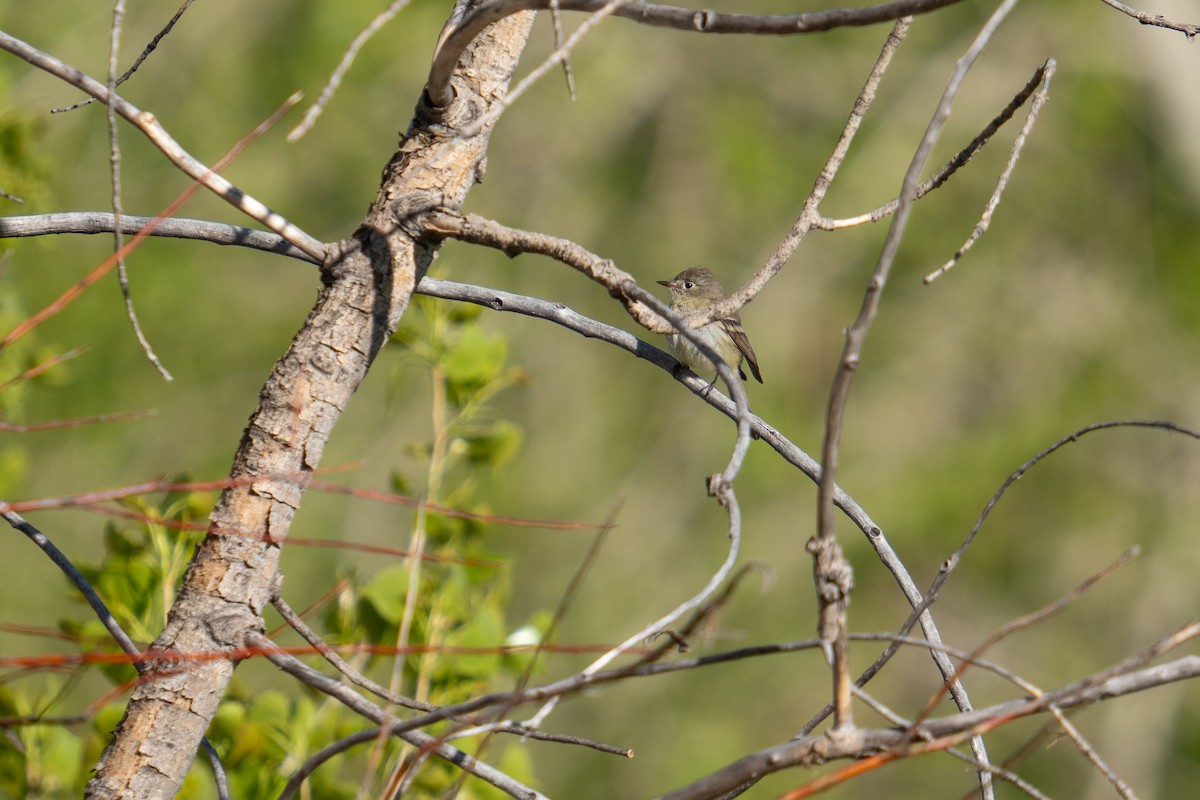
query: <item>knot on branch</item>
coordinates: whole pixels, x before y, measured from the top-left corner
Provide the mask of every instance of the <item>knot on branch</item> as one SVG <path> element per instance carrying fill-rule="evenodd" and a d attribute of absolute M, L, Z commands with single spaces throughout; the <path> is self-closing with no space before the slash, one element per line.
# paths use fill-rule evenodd
<path fill-rule="evenodd" d="M 607 284 L 610 296 L 627 304 L 637 301 L 636 294 L 638 287 L 635 281 L 630 277 L 623 280 L 616 280 Z M 597 276 L 603 277 L 612 273 L 616 269 L 614 263 L 610 260 L 604 259 L 595 271 Z"/>
<path fill-rule="evenodd" d="M 682 653 L 686 653 L 690 650 L 690 646 L 686 638 L 679 633 L 671 629 L 665 629 L 657 632 L 651 639 L 656 639 L 662 637 L 669 638 L 675 647 L 677 652 Z"/>
<path fill-rule="evenodd" d="M 424 87 L 421 95 L 421 99 L 414 116 L 419 119 L 423 119 L 427 122 L 435 123 L 441 120 L 446 112 L 457 98 L 459 93 L 452 80 L 445 83 L 445 91 L 439 94 L 438 99 L 433 97 L 428 86 Z"/>
<path fill-rule="evenodd" d="M 354 255 L 361 256 L 361 247 L 355 239 L 331 243 L 325 249 L 325 257 L 320 266 L 320 272 L 322 283 L 327 286 L 332 285 L 349 274 L 353 271 L 353 259 Z"/>
<path fill-rule="evenodd" d="M 415 190 L 398 195 L 390 200 L 389 207 L 396 224 L 403 233 L 414 241 L 437 246 L 441 241 L 441 237 L 430 235 L 428 220 L 430 214 L 439 210 L 445 210 L 444 198 L 440 193 L 426 190 Z"/>
<path fill-rule="evenodd" d="M 707 477 L 706 486 L 708 495 L 717 499 L 721 506 L 727 510 L 730 508 L 730 500 L 729 496 L 732 489 L 732 485 L 725 477 L 723 473 L 717 473 Z"/>
<path fill-rule="evenodd" d="M 455 75 L 450 78 L 446 86 L 446 92 L 439 103 L 426 86 L 414 115 L 414 121 L 429 131 L 450 137 L 478 132 L 471 130 L 487 110 L 487 104 L 472 87 L 469 79 Z M 461 82 L 463 89 L 458 88 Z"/>
<path fill-rule="evenodd" d="M 818 597 L 823 604 L 848 603 L 854 584 L 852 567 L 846 559 L 836 539 L 829 537 L 813 537 L 806 543 L 806 549 L 814 555 L 814 578 Z"/>
<path fill-rule="evenodd" d="M 866 753 L 865 741 L 862 731 L 852 726 L 840 727 L 835 726 L 814 740 L 811 748 L 808 766 L 815 766 L 830 760 L 859 756 Z"/>

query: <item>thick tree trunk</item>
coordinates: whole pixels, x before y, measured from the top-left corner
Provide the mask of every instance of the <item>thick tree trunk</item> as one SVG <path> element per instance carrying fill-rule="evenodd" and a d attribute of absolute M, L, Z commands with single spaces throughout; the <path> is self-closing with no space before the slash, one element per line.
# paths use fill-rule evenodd
<path fill-rule="evenodd" d="M 463 54 L 454 78 L 455 100 L 436 117 L 420 102 L 411 127 L 384 172 L 381 192 L 353 238 L 328 246 L 318 301 L 285 354 L 274 366 L 238 449 L 230 475 L 239 482 L 224 492 L 211 517 L 209 532 L 195 554 L 154 651 L 172 656 L 155 661 L 134 691 L 124 717 L 98 763 L 86 797 L 166 798 L 177 793 L 238 662 L 221 654 L 243 647 L 247 633 L 262 630 L 262 614 L 277 580 L 280 551 L 303 492 L 304 476 L 316 468 L 331 430 L 406 309 L 412 291 L 435 256 L 436 245 L 420 240 L 420 214 L 433 207 L 459 208 L 481 171 L 490 125 L 473 137 L 456 140 L 456 134 L 504 96 L 533 19 L 530 12 L 510 16 L 486 30 Z"/>

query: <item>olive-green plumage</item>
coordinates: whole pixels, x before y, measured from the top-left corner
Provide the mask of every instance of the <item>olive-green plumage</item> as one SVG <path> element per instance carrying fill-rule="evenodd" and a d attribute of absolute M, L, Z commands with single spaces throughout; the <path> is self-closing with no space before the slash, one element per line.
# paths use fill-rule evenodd
<path fill-rule="evenodd" d="M 669 289 L 669 301 L 673 312 L 685 317 L 701 311 L 725 299 L 726 295 L 713 273 L 705 267 L 692 267 L 682 271 L 670 281 L 656 281 Z M 744 330 L 738 313 L 734 312 L 728 317 L 716 320 L 700 328 L 696 331 L 730 368 L 736 369 L 743 381 L 747 376 L 740 366 L 743 357 L 757 381 L 763 383 L 756 356 Z M 676 359 L 697 374 L 704 375 L 714 371 L 713 363 L 687 338 L 677 333 L 668 335 L 669 346 Z"/>

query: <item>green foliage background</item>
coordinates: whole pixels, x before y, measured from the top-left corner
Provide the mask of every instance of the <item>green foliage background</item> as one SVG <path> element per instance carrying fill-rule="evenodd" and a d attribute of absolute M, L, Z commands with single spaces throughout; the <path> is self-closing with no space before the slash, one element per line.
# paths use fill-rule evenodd
<path fill-rule="evenodd" d="M 840 483 L 875 517 L 922 585 L 959 543 L 1000 481 L 1032 454 L 1081 425 L 1112 418 L 1163 418 L 1200 427 L 1200 271 L 1197 53 L 1180 35 L 1142 27 L 1093 1 L 1021 6 L 970 75 L 933 162 L 941 163 L 978 132 L 1047 56 L 1060 64 L 1045 107 L 989 231 L 953 272 L 926 288 L 920 278 L 955 252 L 977 221 L 1017 128 L 1011 125 L 950 183 L 918 205 L 854 388 L 845 429 Z M 880 27 L 789 39 L 697 37 L 608 20 L 574 54 L 575 103 L 553 75 L 515 105 L 496 128 L 485 183 L 471 193 L 467 209 L 515 226 L 570 237 L 649 283 L 701 262 L 732 286 L 748 277 L 790 227 L 888 30 Z M 447 321 L 432 303 L 382 356 L 329 443 L 325 466 L 364 462 L 335 481 L 421 493 L 429 476 L 432 382 L 440 370 L 501 380 L 455 437 L 465 448 L 445 487 L 474 508 L 516 516 L 601 521 L 620 503 L 617 527 L 561 629 L 566 643 L 615 642 L 693 593 L 724 557 L 724 515 L 703 493 L 704 477 L 724 465 L 733 427 L 648 363 L 529 318 L 488 313 Z M 177 380 L 165 384 L 139 353 L 111 276 L 1 360 L 9 376 L 48 354 L 87 345 L 87 354 L 2 400 L 6 419 L 31 422 L 154 407 L 149 420 L 19 436 L 7 433 L 0 451 L 0 497 L 6 500 L 75 493 L 168 475 L 223 476 L 268 369 L 307 314 L 319 280 L 312 266 L 237 249 L 154 239 L 130 258 L 131 287 L 148 337 Z M 1093 434 L 1034 469 L 1001 503 L 935 609 L 947 641 L 968 649 L 1005 621 L 1051 601 L 1137 543 L 1143 556 L 1057 619 L 1001 645 L 992 656 L 1045 688 L 1100 669 L 1197 615 L 1200 446 L 1177 436 L 1130 430 Z M 634 748 L 632 761 L 535 742 L 523 745 L 538 785 L 553 797 L 649 797 L 795 732 L 829 694 L 826 674 L 814 652 L 618 686 L 565 703 L 548 727 Z M 122 93 L 157 116 L 198 158 L 211 162 L 299 87 L 314 99 L 343 49 L 381 3 L 266 0 L 197 3 Z M 419 92 L 448 2 L 418 2 L 368 44 L 315 131 L 295 146 L 283 142 L 294 115 L 253 145 L 225 174 L 322 240 L 347 236 L 365 210 Z M 808 452 L 816 452 L 831 371 L 885 232 L 884 224 L 810 237 L 770 288 L 742 313 L 767 383 L 748 388 L 755 410 Z M 762 445 L 754 445 L 737 487 L 745 516 L 745 559 L 761 562 L 768 580 L 741 590 L 697 652 L 813 636 L 811 566 L 802 546 L 812 532 L 814 487 Z M 106 124 L 99 106 L 52 117 L 47 110 L 79 99 L 67 87 L 8 56 L 0 60 L 0 187 L 28 200 L 9 214 L 108 207 Z M 891 198 L 948 74 L 993 6 L 972 1 L 916 22 L 823 209 L 834 216 L 859 214 Z M 1083 731 L 1144 796 L 1178 796 L 1200 779 L 1200 698 L 1185 684 L 1081 713 Z M 495 576 L 504 597 L 487 596 L 488 582 L 464 573 L 499 638 L 554 606 L 590 541 L 587 534 L 493 527 L 453 533 L 511 564 Z M 605 293 L 562 266 L 526 255 L 516 259 L 448 242 L 431 273 L 558 300 L 590 316 L 635 329 Z M 105 256 L 108 236 L 8 242 L 0 311 L 8 322 L 45 305 Z M 0 1 L 0 27 L 99 77 L 107 48 L 108 3 Z M 309 492 L 293 535 L 405 547 L 414 521 L 411 510 Z M 0 621 L 47 625 L 69 613 L 87 619 L 54 569 L 23 540 L 13 542 L 0 589 Z M 367 584 L 400 562 L 352 552 L 287 548 L 284 595 L 302 609 L 351 573 Z M 862 778 L 841 796 L 953 796 L 973 783 L 962 764 L 933 757 Z M 856 630 L 893 630 L 905 616 L 904 602 L 855 529 L 843 534 L 858 575 L 851 622 Z M 188 184 L 140 136 L 123 127 L 125 210 L 154 214 Z M 102 565 L 115 533 L 97 516 L 63 511 L 30 516 L 80 563 Z M 1021 772 L 1052 796 L 1108 796 L 1065 743 L 1031 758 Z M 937 685 L 925 656 L 908 653 L 873 689 L 891 707 L 911 714 Z M 123 65 L 168 17 L 160 4 L 130 3 Z M 4 654 L 60 652 L 57 642 L 1 633 Z M 219 201 L 198 195 L 181 214 L 243 223 Z M 241 669 L 248 715 L 255 690 L 281 684 L 266 666 Z M 312 698 L 270 694 L 288 726 L 311 712 Z M 60 702 L 76 711 L 109 685 L 93 674 Z M 1036 722 L 997 733 L 991 752 L 1000 758 L 1036 729 Z M 982 675 L 971 686 L 977 707 L 1014 693 Z M 531 66 L 552 48 L 544 18 L 524 61 Z M 747 795 L 767 798 L 804 778 L 789 772 Z M 560 675 L 585 663 L 584 656 L 552 656 L 545 674 Z M 754 10 L 794 10 L 795 4 L 762 2 Z"/>

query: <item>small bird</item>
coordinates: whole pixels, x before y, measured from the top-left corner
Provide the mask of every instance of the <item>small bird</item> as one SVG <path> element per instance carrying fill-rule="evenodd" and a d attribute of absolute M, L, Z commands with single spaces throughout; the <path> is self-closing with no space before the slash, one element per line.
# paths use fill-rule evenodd
<path fill-rule="evenodd" d="M 728 317 L 716 320 L 697 329 L 697 333 L 719 356 L 726 365 L 737 370 L 743 382 L 748 378 L 740 366 L 743 356 L 756 380 L 763 383 L 755 353 L 743 328 L 739 314 L 735 312 Z M 704 310 L 726 298 L 724 291 L 711 271 L 703 267 L 692 267 L 682 271 L 670 281 L 656 281 L 668 288 L 671 309 L 678 315 L 685 317 Z M 677 333 L 668 335 L 669 347 L 676 359 L 697 374 L 704 375 L 715 370 L 712 362 L 686 337 Z"/>

